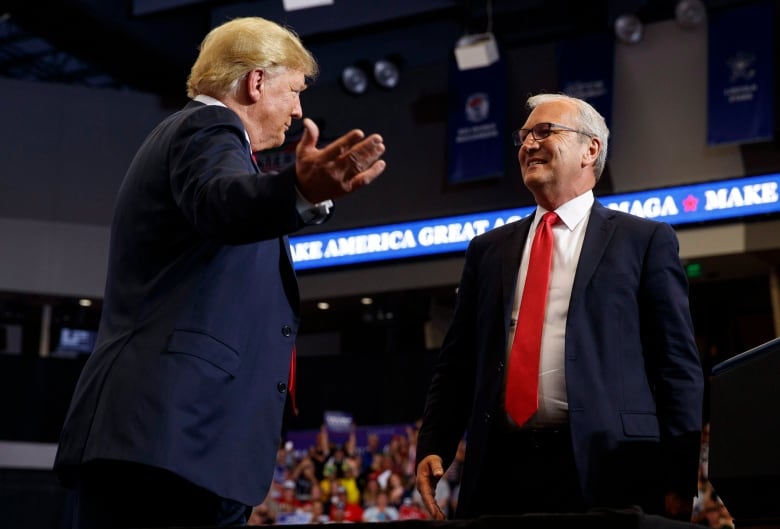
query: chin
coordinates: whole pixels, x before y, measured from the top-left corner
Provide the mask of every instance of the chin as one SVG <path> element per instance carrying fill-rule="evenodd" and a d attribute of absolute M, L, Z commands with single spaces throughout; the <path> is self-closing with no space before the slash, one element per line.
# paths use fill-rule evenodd
<path fill-rule="evenodd" d="M 283 143 L 275 140 L 272 141 L 270 140 L 264 142 L 257 148 L 253 147 L 253 151 L 256 152 L 264 151 L 272 149 L 281 146 Z"/>

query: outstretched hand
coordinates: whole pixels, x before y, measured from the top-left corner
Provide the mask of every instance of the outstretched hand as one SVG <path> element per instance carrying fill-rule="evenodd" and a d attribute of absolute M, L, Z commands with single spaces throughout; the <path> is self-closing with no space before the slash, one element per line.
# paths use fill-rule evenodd
<path fill-rule="evenodd" d="M 385 170 L 386 162 L 380 158 L 386 150 L 381 135 L 375 134 L 366 137 L 362 130 L 355 129 L 345 134 L 321 149 L 317 148 L 319 130 L 316 124 L 309 118 L 303 118 L 304 132 L 296 148 L 296 168 L 299 190 L 308 201 L 316 203 L 342 196 L 371 183 Z"/>
<path fill-rule="evenodd" d="M 436 486 L 445 473 L 442 464 L 442 459 L 436 455 L 429 455 L 422 459 L 417 466 L 416 473 L 416 487 L 421 497 L 423 504 L 428 512 L 434 520 L 445 520 L 446 516 L 435 499 L 435 494 Z"/>

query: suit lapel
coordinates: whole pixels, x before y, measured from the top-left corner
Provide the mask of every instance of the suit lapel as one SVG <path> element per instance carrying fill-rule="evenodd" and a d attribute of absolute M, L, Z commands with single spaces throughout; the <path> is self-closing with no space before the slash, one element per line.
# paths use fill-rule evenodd
<path fill-rule="evenodd" d="M 521 220 L 514 222 L 514 228 L 509 234 L 503 246 L 501 254 L 501 287 L 504 312 L 505 331 L 508 333 L 511 322 L 511 318 L 514 298 L 516 291 L 516 283 L 524 246 L 526 240 L 535 214 L 531 214 Z"/>
<path fill-rule="evenodd" d="M 613 219 L 615 214 L 610 209 L 606 208 L 596 201 L 592 207 L 574 280 L 570 301 L 570 308 L 580 298 L 596 269 L 614 232 L 615 226 Z"/>

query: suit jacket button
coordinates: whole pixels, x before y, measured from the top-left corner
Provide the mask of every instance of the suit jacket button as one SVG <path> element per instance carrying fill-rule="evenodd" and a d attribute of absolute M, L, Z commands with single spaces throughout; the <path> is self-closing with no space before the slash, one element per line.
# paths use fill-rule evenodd
<path fill-rule="evenodd" d="M 292 328 L 288 325 L 284 325 L 281 330 L 282 334 L 284 337 L 288 337 L 292 335 Z"/>
<path fill-rule="evenodd" d="M 490 412 L 486 412 L 483 417 L 483 419 L 485 423 L 489 423 L 490 422 L 492 417 L 491 416 Z"/>
<path fill-rule="evenodd" d="M 287 390 L 287 386 L 286 383 L 282 382 L 279 382 L 277 385 L 277 390 L 279 393 L 283 393 Z"/>
<path fill-rule="evenodd" d="M 504 367 L 504 363 L 503 362 L 499 362 L 498 365 L 498 371 L 499 373 L 503 371 Z"/>

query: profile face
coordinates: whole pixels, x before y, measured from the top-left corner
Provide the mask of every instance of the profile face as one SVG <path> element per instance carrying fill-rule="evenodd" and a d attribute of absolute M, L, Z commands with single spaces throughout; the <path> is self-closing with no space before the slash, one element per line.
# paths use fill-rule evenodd
<path fill-rule="evenodd" d="M 258 105 L 256 117 L 258 133 L 253 144 L 253 150 L 264 150 L 280 146 L 284 144 L 287 132 L 294 119 L 301 119 L 303 115 L 300 99 L 300 94 L 306 87 L 306 81 L 303 73 L 296 70 L 285 70 L 264 77 L 262 81 L 261 98 Z"/>

